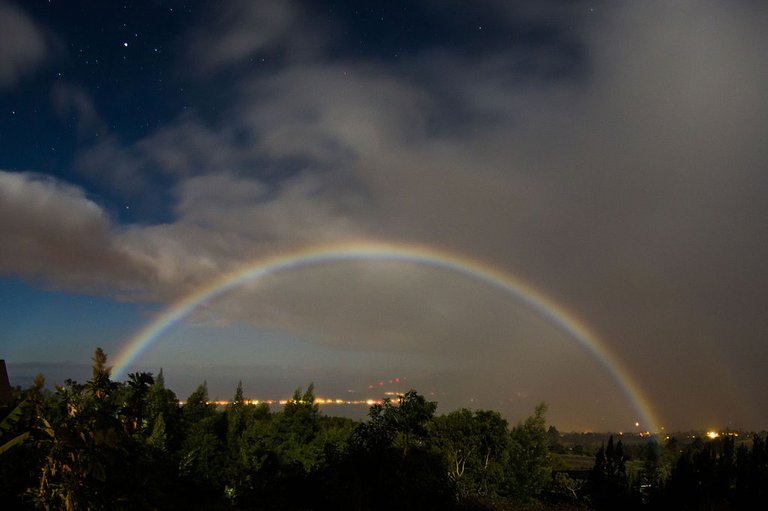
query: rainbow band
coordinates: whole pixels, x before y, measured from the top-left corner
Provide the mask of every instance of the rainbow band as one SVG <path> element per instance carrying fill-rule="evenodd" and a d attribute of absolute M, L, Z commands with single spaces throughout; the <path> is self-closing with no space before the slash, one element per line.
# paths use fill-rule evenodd
<path fill-rule="evenodd" d="M 361 241 L 323 246 L 315 246 L 282 253 L 253 262 L 219 277 L 173 304 L 163 313 L 126 342 L 118 354 L 113 369 L 114 378 L 123 378 L 128 367 L 132 364 L 168 330 L 199 306 L 247 282 L 275 274 L 312 266 L 356 260 L 381 260 L 425 265 L 462 274 L 507 293 L 530 307 L 547 320 L 567 332 L 601 362 L 633 405 L 644 426 L 650 431 L 658 431 L 658 423 L 643 393 L 630 375 L 590 329 L 570 313 L 535 289 L 515 276 L 476 260 L 444 250 L 429 246 L 414 244 Z"/>

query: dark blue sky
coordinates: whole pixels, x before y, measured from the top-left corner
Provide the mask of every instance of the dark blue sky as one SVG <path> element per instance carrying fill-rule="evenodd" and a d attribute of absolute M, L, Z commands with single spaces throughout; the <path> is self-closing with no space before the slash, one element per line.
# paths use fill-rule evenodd
<path fill-rule="evenodd" d="M 306 247 L 358 241 L 412 242 L 451 252 L 514 275 L 591 329 L 666 422 L 683 427 L 765 426 L 768 416 L 755 405 L 764 386 L 767 276 L 761 267 L 768 253 L 764 132 L 768 132 L 765 48 L 766 6 L 758 2 L 679 1 L 386 1 L 71 2 L 0 2 L 0 349 L 11 363 L 86 361 L 97 343 L 112 353 L 162 309 L 242 264 Z M 634 423 L 633 412 L 602 363 L 532 312 L 476 284 L 425 268 L 371 263 L 323 268 L 267 279 L 204 306 L 146 355 L 140 368 L 155 371 L 160 364 L 278 366 L 294 374 L 327 374 L 327 385 L 358 387 L 361 373 L 394 373 L 405 367 L 452 406 L 480 403 L 523 416 L 540 400 L 551 401 L 554 417 L 574 427 L 615 428 Z M 473 379 L 479 366 L 492 376 Z"/>

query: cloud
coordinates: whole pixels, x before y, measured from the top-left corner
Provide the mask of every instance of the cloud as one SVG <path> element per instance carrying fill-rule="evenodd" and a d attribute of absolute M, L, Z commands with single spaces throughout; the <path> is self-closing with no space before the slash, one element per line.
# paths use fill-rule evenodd
<path fill-rule="evenodd" d="M 61 118 L 75 117 L 77 122 L 77 133 L 81 138 L 92 139 L 108 132 L 106 125 L 99 115 L 91 97 L 83 88 L 71 83 L 56 82 L 51 89 L 51 99 L 58 114 Z"/>
<path fill-rule="evenodd" d="M 268 239 L 270 248 L 323 236 L 321 227 L 334 211 L 358 232 L 425 240 L 476 253 L 492 261 L 505 261 L 568 302 L 579 303 L 587 316 L 599 318 L 600 296 L 582 296 L 610 269 L 649 293 L 675 293 L 675 299 L 688 299 L 683 289 L 704 275 L 714 260 L 726 260 L 734 241 L 754 250 L 755 222 L 760 207 L 750 183 L 760 179 L 765 103 L 760 84 L 766 67 L 759 55 L 760 26 L 736 7 L 721 17 L 715 4 L 705 2 L 658 9 L 654 5 L 604 8 L 594 20 L 581 20 L 571 32 L 585 49 L 584 71 L 553 80 L 548 69 L 561 68 L 569 53 L 550 48 L 542 52 L 503 48 L 471 60 L 440 49 L 429 50 L 398 68 L 360 61 L 288 63 L 271 75 L 246 74 L 237 83 L 229 110 L 215 126 L 188 115 L 127 147 L 114 140 L 93 148 L 81 160 L 127 188 L 134 182 L 136 193 L 150 189 L 156 175 L 178 180 L 174 211 L 179 228 L 195 226 L 197 239 L 225 232 L 246 240 Z M 669 275 L 693 255 L 697 256 L 688 264 L 691 282 L 677 287 L 645 281 L 637 275 Z M 301 16 L 293 5 L 254 13 L 290 31 L 288 21 Z M 235 34 L 247 15 L 221 17 L 217 30 Z M 542 72 L 519 74 L 521 52 Z M 709 219 L 708 233 L 702 232 L 700 218 Z M 298 162 L 290 172 L 281 171 L 288 162 Z M 223 245 L 215 257 L 226 257 Z M 173 224 L 161 228 L 175 233 Z M 556 10 L 555 23 L 564 16 Z"/>
<path fill-rule="evenodd" d="M 323 184 L 312 175 L 300 175 L 281 184 L 276 190 L 257 180 L 228 173 L 217 173 L 185 179 L 177 185 L 176 220 L 170 224 L 128 227 L 119 239 L 136 258 L 155 268 L 159 277 L 158 289 L 166 297 L 175 298 L 214 278 L 222 272 L 234 269 L 251 259 L 265 256 L 277 250 L 364 236 L 365 225 L 354 214 L 355 205 L 341 197 L 328 196 Z"/>
<path fill-rule="evenodd" d="M 82 190 L 37 174 L 0 171 L 0 244 L 3 248 L 0 254 L 0 272 L 43 281 L 48 285 L 65 290 L 86 291 L 129 297 L 134 293 L 144 297 L 153 276 L 153 270 L 132 260 L 116 242 L 110 222 L 102 209 L 84 195 Z"/>
<path fill-rule="evenodd" d="M 109 188 L 119 196 L 132 199 L 140 198 L 142 194 L 147 193 L 152 184 L 151 178 L 151 170 L 148 170 L 149 162 L 146 156 L 134 146 L 124 144 L 115 134 L 107 134 L 96 143 L 84 149 L 77 155 L 74 165 L 78 172 L 90 181 Z"/>
<path fill-rule="evenodd" d="M 190 61 L 194 67 L 204 72 L 219 71 L 267 54 L 273 55 L 277 53 L 288 59 L 302 59 L 316 54 L 323 45 L 324 37 L 320 37 L 312 31 L 311 27 L 304 19 L 305 14 L 294 1 L 284 1 L 272 0 L 253 2 L 239 0 L 216 7 L 215 11 L 206 19 L 204 28 L 198 28 L 185 39 Z"/>
<path fill-rule="evenodd" d="M 347 173 L 361 195 L 369 198 L 370 231 L 388 237 L 424 240 L 499 262 L 523 275 L 596 328 L 648 386 L 671 385 L 681 370 L 703 386 L 720 365 L 723 339 L 748 351 L 760 342 L 747 325 L 761 324 L 760 293 L 767 286 L 759 261 L 768 256 L 763 218 L 768 212 L 757 190 L 765 189 L 767 100 L 762 86 L 768 70 L 758 48 L 765 47 L 764 11 L 752 12 L 744 2 L 725 12 L 714 2 L 620 4 L 577 26 L 585 60 L 581 70 L 555 79 L 545 70 L 562 67 L 558 53 L 540 52 L 536 64 L 544 73 L 520 74 L 514 49 L 466 60 L 442 49 L 444 57 L 428 67 L 436 52 L 425 53 L 419 73 L 356 62 L 295 66 L 244 88 L 240 103 L 252 107 L 244 113 L 273 155 L 302 155 Z M 734 371 L 715 398 L 723 402 L 744 376 Z M 684 412 L 669 404 L 666 412 L 683 420 Z M 444 114 L 446 105 L 458 105 L 454 120 Z"/>
<path fill-rule="evenodd" d="M 249 139 L 239 140 L 238 121 L 225 125 L 212 127 L 205 124 L 193 115 L 186 115 L 143 138 L 131 143 L 125 143 L 117 135 L 108 132 L 98 139 L 91 139 L 90 144 L 81 149 L 76 158 L 75 166 L 80 174 L 109 188 L 119 196 L 138 200 L 157 190 L 156 182 L 168 183 L 194 176 L 229 171 L 235 172 L 248 168 L 265 166 L 265 160 L 252 146 Z"/>
<path fill-rule="evenodd" d="M 35 70 L 45 61 L 48 51 L 44 34 L 26 14 L 12 5 L 0 1 L 0 88 L 7 88 L 15 85 L 24 76 L 30 74 Z"/>

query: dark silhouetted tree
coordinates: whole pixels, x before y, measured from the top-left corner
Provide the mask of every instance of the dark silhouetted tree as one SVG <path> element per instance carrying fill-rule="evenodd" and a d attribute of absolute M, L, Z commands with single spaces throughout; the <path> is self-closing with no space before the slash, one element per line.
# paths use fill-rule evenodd
<path fill-rule="evenodd" d="M 537 498 L 551 482 L 552 472 L 552 459 L 548 447 L 548 436 L 545 415 L 547 408 L 547 404 L 541 403 L 536 408 L 534 414 L 521 423 L 514 427 L 511 433 L 510 458 L 508 467 L 508 491 L 512 496 L 522 500 L 528 500 Z"/>

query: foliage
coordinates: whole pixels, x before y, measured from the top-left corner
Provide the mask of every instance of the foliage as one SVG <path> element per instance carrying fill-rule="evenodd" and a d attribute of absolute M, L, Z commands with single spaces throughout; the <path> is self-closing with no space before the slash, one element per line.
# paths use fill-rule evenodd
<path fill-rule="evenodd" d="M 590 477 L 590 488 L 593 501 L 598 509 L 610 509 L 619 504 L 625 508 L 629 507 L 632 497 L 626 466 L 627 458 L 624 453 L 623 445 L 620 439 L 615 445 L 613 435 L 611 435 L 606 446 L 600 448 L 596 454 L 594 467 Z"/>
<path fill-rule="evenodd" d="M 20 444 L 29 437 L 30 431 L 23 432 L 11 437 L 17 424 L 22 421 L 25 411 L 30 405 L 30 400 L 22 400 L 0 423 L 0 451 L 0 456 L 11 448 Z M 8 439 L 5 438 L 12 437 Z"/>
<path fill-rule="evenodd" d="M 313 384 L 297 391 L 281 411 L 248 402 L 240 382 L 229 405 L 220 409 L 209 402 L 206 383 L 201 384 L 181 407 L 174 393 L 165 387 L 163 373 L 132 373 L 125 382 L 112 382 L 105 352 L 95 350 L 92 377 L 83 384 L 68 380 L 53 392 L 44 392 L 42 377 L 27 391 L 16 390 L 12 406 L 1 419 L 0 498 L 7 509 L 422 509 L 530 510 L 647 509 L 745 509 L 768 498 L 768 441 L 758 434 L 737 444 L 731 435 L 712 441 L 697 440 L 686 446 L 671 438 L 662 446 L 654 441 L 627 446 L 611 437 L 597 449 L 592 470 L 570 468 L 554 460 L 569 448 L 557 430 L 546 425 L 544 404 L 512 429 L 497 411 L 463 409 L 436 416 L 436 405 L 412 389 L 397 400 L 371 406 L 366 422 L 323 415 L 315 404 Z"/>
<path fill-rule="evenodd" d="M 441 454 L 447 469 L 448 476 L 454 489 L 457 501 L 464 501 L 480 497 L 497 497 L 504 493 L 505 469 L 509 461 L 509 451 L 511 443 L 507 422 L 495 411 L 475 411 L 461 409 L 433 419 L 430 434 L 432 443 Z"/>
<path fill-rule="evenodd" d="M 541 402 L 536 408 L 534 414 L 515 427 L 511 433 L 510 461 L 509 466 L 509 490 L 512 495 L 522 500 L 534 498 L 540 495 L 550 483 L 552 471 L 552 458 L 548 448 L 549 443 L 545 417 L 547 405 Z"/>
<path fill-rule="evenodd" d="M 734 436 L 726 436 L 707 442 L 698 439 L 685 449 L 679 457 L 667 483 L 657 501 L 660 508 L 662 504 L 669 509 L 746 509 L 754 506 L 754 503 L 763 502 L 768 498 L 768 439 L 754 434 L 751 439 L 751 447 L 745 442 L 736 448 Z"/>
<path fill-rule="evenodd" d="M 130 386 L 120 386 L 110 380 L 110 370 L 106 365 L 106 355 L 99 347 L 94 354 L 92 378 L 82 385 L 69 381 L 57 388 L 55 397 L 46 413 L 38 416 L 35 435 L 37 447 L 44 455 L 39 471 L 38 484 L 27 491 L 36 504 L 47 509 L 98 509 L 135 507 L 145 505 L 152 493 L 139 491 L 148 472 L 136 470 L 136 464 L 141 465 L 145 458 L 134 436 L 141 417 L 137 415 L 136 399 Z M 136 382 L 146 381 L 146 376 L 137 376 Z"/>

